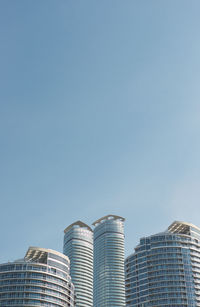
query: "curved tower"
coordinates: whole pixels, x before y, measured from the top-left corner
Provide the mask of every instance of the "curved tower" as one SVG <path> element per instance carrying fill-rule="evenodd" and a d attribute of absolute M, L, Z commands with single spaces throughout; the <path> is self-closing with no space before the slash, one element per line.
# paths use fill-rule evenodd
<path fill-rule="evenodd" d="M 35 306 L 42 307 L 40 306 L 49 307 L 60 307 L 67 306 L 74 307 L 74 287 L 71 281 L 71 278 L 69 274 L 69 259 L 64 255 L 53 250 L 35 247 L 30 247 L 27 252 L 25 258 L 4 264 L 0 264 L 0 306 L 6 307 L 10 306 L 29 307 Z"/>
<path fill-rule="evenodd" d="M 70 271 L 73 283 L 75 287 L 76 303 L 76 307 L 93 307 L 93 232 L 91 228 L 87 225 L 81 221 L 77 221 L 69 226 L 64 230 L 64 245 L 63 250 L 64 254 L 68 256 L 70 260 Z"/>
<path fill-rule="evenodd" d="M 94 307 L 119 307 L 117 306 L 124 307 L 125 305 L 125 289 L 124 266 L 124 221 L 125 219 L 119 216 L 112 215 L 108 215 L 94 222 L 93 225 L 95 226 L 94 231 Z"/>
<path fill-rule="evenodd" d="M 135 252 L 127 258 L 125 262 L 126 274 L 126 306 L 133 307 L 148 306 L 158 307 L 162 306 L 171 307 L 193 307 L 200 306 L 200 228 L 188 223 L 176 221 L 170 225 L 167 231 L 147 237 L 141 238 L 139 245 L 135 248 Z"/>

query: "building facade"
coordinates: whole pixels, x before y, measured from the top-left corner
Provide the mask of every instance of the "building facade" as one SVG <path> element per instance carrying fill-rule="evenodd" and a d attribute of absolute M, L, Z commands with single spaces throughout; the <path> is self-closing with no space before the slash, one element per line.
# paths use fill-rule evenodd
<path fill-rule="evenodd" d="M 135 248 L 135 252 L 127 258 L 125 262 L 126 280 L 126 307 L 158 307 L 162 306 L 169 307 L 193 307 L 200 306 L 200 228 L 188 223 L 182 222 L 174 222 L 169 227 L 167 231 L 141 239 L 139 245 Z"/>
<path fill-rule="evenodd" d="M 125 307 L 125 288 L 124 265 L 124 218 L 118 216 L 112 215 L 108 215 L 98 220 L 93 223 L 94 229 L 94 303 L 93 307 Z"/>
<path fill-rule="evenodd" d="M 15 306 L 27 306 L 62 307 L 74 307 L 74 287 L 71 281 L 71 278 L 69 274 L 69 258 L 58 252 L 49 249 L 30 247 L 27 252 L 25 257 L 22 259 L 0 265 L 0 306 L 4 307 Z"/>
<path fill-rule="evenodd" d="M 93 232 L 91 228 L 87 225 L 81 221 L 77 221 L 69 226 L 64 230 L 64 245 L 63 250 L 64 254 L 68 256 L 70 260 L 71 273 L 72 281 L 75 287 L 76 303 L 76 307 L 93 307 Z"/>

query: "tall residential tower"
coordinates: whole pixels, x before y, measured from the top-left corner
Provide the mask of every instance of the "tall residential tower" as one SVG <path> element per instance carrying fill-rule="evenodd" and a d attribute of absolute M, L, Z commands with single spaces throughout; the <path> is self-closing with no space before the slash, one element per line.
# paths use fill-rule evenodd
<path fill-rule="evenodd" d="M 125 307 L 125 289 L 124 266 L 124 221 L 125 219 L 119 216 L 112 215 L 108 215 L 94 222 L 93 225 L 95 226 L 94 231 L 94 303 L 93 307 Z"/>
<path fill-rule="evenodd" d="M 87 225 L 81 221 L 77 221 L 69 226 L 64 230 L 64 245 L 63 250 L 64 254 L 68 256 L 70 260 L 70 273 L 75 287 L 76 303 L 76 307 L 93 307 L 93 232 L 91 228 Z"/>
<path fill-rule="evenodd" d="M 15 307 L 20 306 L 18 307 L 28 306 L 61 307 L 65 306 L 74 307 L 74 287 L 71 281 L 71 278 L 69 274 L 69 259 L 64 255 L 53 250 L 35 247 L 30 247 L 27 252 L 25 257 L 22 259 L 0 265 L 0 306 L 5 307 L 11 306 Z"/>
<path fill-rule="evenodd" d="M 147 237 L 141 238 L 139 245 L 135 248 L 135 252 L 127 258 L 125 262 L 126 274 L 126 307 L 158 307 L 162 306 L 169 307 L 195 307 L 200 306 L 200 228 L 188 223 L 176 221 L 169 226 L 167 231 Z"/>

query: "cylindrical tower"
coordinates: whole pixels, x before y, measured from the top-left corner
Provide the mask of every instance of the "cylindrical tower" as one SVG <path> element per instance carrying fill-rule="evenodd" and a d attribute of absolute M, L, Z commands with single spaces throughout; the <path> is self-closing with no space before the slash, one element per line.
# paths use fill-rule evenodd
<path fill-rule="evenodd" d="M 200 229 L 192 224 L 177 221 L 168 227 L 167 231 L 146 237 L 140 239 L 140 244 L 135 248 L 135 252 L 127 258 L 125 262 L 126 274 L 126 306 L 133 307 L 138 307 L 142 306 L 147 307 L 151 306 L 156 307 L 164 306 L 169 307 L 195 307 L 200 306 Z"/>
<path fill-rule="evenodd" d="M 64 255 L 53 250 L 34 247 L 30 247 L 26 254 L 25 258 L 12 262 L 0 265 L 0 306 L 4 307 L 13 306 L 13 307 L 17 306 L 22 307 L 22 306 L 31 307 L 35 306 L 54 307 L 74 307 L 74 287 L 71 281 L 71 278 L 69 274 L 69 259 Z"/>
<path fill-rule="evenodd" d="M 94 307 L 125 307 L 125 289 L 124 266 L 124 221 L 125 219 L 119 216 L 112 215 L 108 215 L 94 222 L 93 225 L 95 226 L 94 231 Z"/>
<path fill-rule="evenodd" d="M 73 283 L 75 287 L 76 303 L 76 307 L 93 307 L 93 232 L 91 228 L 87 225 L 81 221 L 77 221 L 69 226 L 64 230 L 64 245 L 63 250 L 64 254 L 68 256 L 70 260 L 70 271 Z"/>

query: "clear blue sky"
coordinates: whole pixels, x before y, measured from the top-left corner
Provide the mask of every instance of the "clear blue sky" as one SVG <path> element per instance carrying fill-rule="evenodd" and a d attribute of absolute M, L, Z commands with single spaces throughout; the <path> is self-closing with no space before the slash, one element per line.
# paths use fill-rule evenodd
<path fill-rule="evenodd" d="M 29 246 L 39 246 L 62 251 L 63 231 L 66 226 L 79 219 L 89 224 L 106 214 L 117 214 L 126 218 L 126 254 L 130 254 L 141 236 L 148 235 L 164 230 L 176 219 L 188 221 L 200 226 L 200 34 L 200 1 L 170 0 L 165 1 L 155 0 L 90 0 L 0 0 L 0 7 L 0 195 L 1 212 L 0 235 L 1 248 L 0 263 L 22 257 Z"/>

